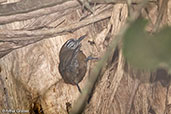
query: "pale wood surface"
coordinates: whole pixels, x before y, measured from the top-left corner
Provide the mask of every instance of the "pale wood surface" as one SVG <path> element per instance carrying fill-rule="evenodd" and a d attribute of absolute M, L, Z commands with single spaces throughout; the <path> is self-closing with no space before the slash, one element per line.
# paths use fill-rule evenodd
<path fill-rule="evenodd" d="M 21 109 L 30 110 L 34 107 L 33 103 L 41 104 L 44 114 L 66 114 L 66 103 L 69 102 L 72 106 L 80 94 L 78 91 L 76 86 L 65 84 L 58 71 L 58 66 L 59 62 L 58 55 L 60 48 L 65 41 L 71 38 L 76 38 L 84 34 L 88 33 L 88 37 L 82 43 L 82 49 L 87 56 L 92 55 L 96 57 L 102 57 L 111 39 L 111 34 L 116 35 L 121 31 L 120 28 L 125 25 L 126 20 L 128 16 L 127 4 L 117 3 L 119 4 L 100 4 L 93 6 L 95 12 L 92 14 L 86 11 L 82 12 L 81 6 L 74 0 L 53 6 L 54 9 L 68 3 L 63 11 L 59 11 L 55 12 L 51 11 L 43 12 L 37 18 L 34 13 L 33 17 L 28 17 L 28 20 L 14 20 L 17 22 L 9 21 L 8 24 L 0 25 L 0 54 L 2 58 L 0 60 L 0 111 L 3 109 Z M 126 65 L 119 46 L 119 53 L 115 57 L 114 61 L 110 61 L 107 66 L 103 71 L 102 77 L 99 79 L 89 104 L 86 105 L 85 114 L 167 114 L 171 114 L 171 93 L 170 86 L 163 86 L 159 81 L 151 83 L 149 83 L 151 73 L 147 72 L 139 72 Z M 147 31 L 153 31 L 158 17 L 163 12 L 163 18 L 157 23 L 162 23 L 158 26 L 171 25 L 171 2 L 170 0 L 164 10 L 158 10 L 158 7 L 162 5 L 162 0 L 160 0 L 160 5 L 158 6 L 154 3 L 148 3 L 146 10 L 142 10 L 142 16 L 150 20 L 151 20 L 147 27 Z M 83 88 L 88 78 L 90 71 L 94 69 L 94 64 L 99 61 L 91 61 L 88 65 L 88 71 L 84 79 L 80 84 L 81 88 Z M 18 14 L 14 15 L 11 15 L 11 19 L 17 15 L 25 16 L 23 14 Z M 134 4 L 133 12 L 138 6 Z M 93 41 L 96 43 L 91 45 L 89 41 Z M 15 0 L 8 0 L 8 2 L 12 2 Z M 82 19 L 86 14 L 88 17 Z M 50 9 L 53 7 L 47 7 Z"/>

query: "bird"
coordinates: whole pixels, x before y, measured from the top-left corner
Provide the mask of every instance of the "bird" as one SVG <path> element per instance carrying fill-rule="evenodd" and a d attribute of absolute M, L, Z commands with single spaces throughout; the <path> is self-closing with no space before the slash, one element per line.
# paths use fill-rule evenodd
<path fill-rule="evenodd" d="M 76 39 L 74 39 L 72 38 L 66 41 L 61 48 L 59 54 L 59 67 L 58 65 L 59 72 L 63 79 L 65 83 L 73 85 L 76 85 L 80 93 L 82 93 L 81 89 L 79 85 L 79 84 L 83 79 L 86 73 L 87 69 L 87 63 L 88 61 L 94 59 L 98 59 L 91 56 L 86 57 L 86 56 L 80 48 L 82 47 L 81 41 L 88 35 L 86 34 Z"/>

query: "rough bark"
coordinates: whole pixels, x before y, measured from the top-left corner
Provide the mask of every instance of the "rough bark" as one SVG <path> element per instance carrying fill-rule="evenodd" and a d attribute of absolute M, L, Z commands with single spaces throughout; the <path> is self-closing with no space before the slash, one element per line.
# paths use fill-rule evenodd
<path fill-rule="evenodd" d="M 0 17 L 0 23 L 4 23 L 4 25 L 0 25 L 0 102 L 0 111 L 5 111 L 2 109 L 28 110 L 32 114 L 38 113 L 39 114 L 65 114 L 72 109 L 80 94 L 77 89 L 77 87 L 64 83 L 58 71 L 58 67 L 59 61 L 58 56 L 60 48 L 65 41 L 71 38 L 76 38 L 84 34 L 88 33 L 88 37 L 82 42 L 82 49 L 86 56 L 92 55 L 96 57 L 103 58 L 104 54 L 110 43 L 124 31 L 122 28 L 127 25 L 128 16 L 134 16 L 131 12 L 136 12 L 140 8 L 139 3 L 133 4 L 120 3 L 110 4 L 113 1 L 105 1 L 104 4 L 99 4 L 92 6 L 93 14 L 86 10 L 81 8 L 77 1 L 73 0 L 56 5 L 49 6 L 45 3 L 40 5 L 28 5 L 25 11 L 17 12 L 5 15 Z M 171 114 L 171 89 L 168 81 L 170 76 L 166 71 L 159 69 L 155 72 L 148 72 L 135 70 L 123 59 L 121 48 L 122 43 L 119 43 L 116 49 L 113 48 L 108 59 L 102 66 L 94 87 L 92 87 L 93 91 L 91 97 L 88 97 L 89 103 L 85 102 L 85 109 L 83 109 L 83 113 L 90 114 Z M 160 0 L 157 5 L 156 2 L 150 2 L 141 10 L 140 15 L 150 20 L 147 29 L 150 32 L 158 31 L 162 26 L 171 25 L 171 1 L 165 0 Z M 96 63 L 100 61 L 91 61 L 88 65 L 88 71 L 84 79 L 80 84 L 81 88 L 87 87 L 87 82 L 91 82 L 89 79 Z M 161 75 L 166 76 L 166 80 L 161 79 Z M 23 16 L 29 14 L 27 13 L 32 13 L 31 17 Z M 20 16 L 17 20 L 13 20 L 15 16 Z M 35 7 L 34 11 L 29 7 Z M 20 0 L 21 3 L 26 0 Z M 2 13 L 5 13 L 6 8 Z M 48 0 L 42 0 L 46 2 Z M 59 11 L 58 8 L 62 8 Z M 45 10 L 51 10 L 46 12 Z M 2 20 L 4 18 L 6 22 Z M 20 10 L 25 10 L 21 8 Z"/>

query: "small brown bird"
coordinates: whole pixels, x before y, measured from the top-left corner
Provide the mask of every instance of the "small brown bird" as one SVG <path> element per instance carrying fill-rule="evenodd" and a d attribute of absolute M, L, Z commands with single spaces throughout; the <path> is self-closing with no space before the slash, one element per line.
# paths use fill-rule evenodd
<path fill-rule="evenodd" d="M 92 56 L 86 57 L 85 55 L 80 49 L 81 45 L 81 41 L 87 36 L 85 35 L 84 35 L 77 39 L 70 39 L 65 42 L 61 49 L 59 53 L 59 59 L 60 61 L 59 66 L 58 68 L 61 75 L 65 83 L 72 84 L 72 85 L 76 85 L 80 93 L 81 93 L 81 90 L 78 84 L 80 82 L 81 82 L 85 75 L 87 70 L 87 64 L 88 60 L 97 59 L 97 58 L 90 57 Z"/>

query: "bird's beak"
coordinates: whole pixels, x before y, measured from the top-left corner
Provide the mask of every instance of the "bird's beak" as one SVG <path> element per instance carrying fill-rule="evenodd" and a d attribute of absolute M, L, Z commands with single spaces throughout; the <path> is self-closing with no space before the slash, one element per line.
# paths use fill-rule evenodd
<path fill-rule="evenodd" d="M 80 42 L 88 35 L 86 34 L 78 38 L 77 42 L 81 43 Z"/>

